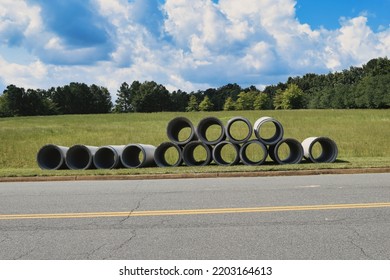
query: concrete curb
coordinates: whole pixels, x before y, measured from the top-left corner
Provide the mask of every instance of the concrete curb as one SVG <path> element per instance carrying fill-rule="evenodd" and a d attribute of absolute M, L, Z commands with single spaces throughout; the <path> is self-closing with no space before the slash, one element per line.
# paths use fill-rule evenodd
<path fill-rule="evenodd" d="M 381 168 L 364 168 L 342 169 L 323 169 L 311 170 L 277 171 L 264 171 L 242 172 L 226 172 L 204 173 L 194 173 L 172 174 L 156 174 L 134 175 L 101 175 L 53 176 L 20 177 L 4 177 L 0 178 L 0 182 L 44 182 L 67 181 L 92 181 L 97 180 L 101 181 L 108 180 L 151 180 L 174 179 L 214 178 L 248 177 L 264 177 L 287 176 L 299 176 L 318 175 L 341 174 L 359 174 L 386 173 L 390 173 L 390 167 L 383 167 Z"/>

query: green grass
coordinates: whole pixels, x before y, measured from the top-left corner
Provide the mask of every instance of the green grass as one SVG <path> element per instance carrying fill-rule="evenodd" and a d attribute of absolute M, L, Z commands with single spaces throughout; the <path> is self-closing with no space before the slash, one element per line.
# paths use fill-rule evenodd
<path fill-rule="evenodd" d="M 0 176 L 33 176 L 103 174 L 149 174 L 172 173 L 215 172 L 249 171 L 266 170 L 294 170 L 328 168 L 381 167 L 390 167 L 390 110 L 292 110 L 290 111 L 252 111 L 172 113 L 86 115 L 4 118 L 0 119 Z M 271 116 L 280 121 L 284 127 L 285 137 L 293 137 L 300 141 L 311 136 L 326 136 L 331 138 L 337 143 L 339 150 L 338 162 L 331 164 L 310 164 L 288 165 L 282 166 L 268 163 L 262 166 L 256 167 L 240 165 L 229 167 L 223 167 L 214 165 L 203 167 L 154 168 L 132 169 L 75 171 L 71 170 L 55 171 L 41 171 L 36 165 L 36 154 L 43 145 L 50 143 L 66 146 L 81 144 L 100 146 L 105 145 L 118 145 L 132 143 L 140 143 L 156 145 L 168 140 L 166 133 L 166 128 L 169 121 L 176 116 L 184 116 L 188 118 L 196 125 L 203 118 L 207 116 L 214 116 L 219 118 L 225 125 L 230 118 L 237 116 L 243 116 L 249 119 L 252 124 L 259 118 L 263 116 Z M 245 132 L 245 128 L 235 125 L 234 129 Z M 241 131 L 235 131 L 238 135 Z"/>

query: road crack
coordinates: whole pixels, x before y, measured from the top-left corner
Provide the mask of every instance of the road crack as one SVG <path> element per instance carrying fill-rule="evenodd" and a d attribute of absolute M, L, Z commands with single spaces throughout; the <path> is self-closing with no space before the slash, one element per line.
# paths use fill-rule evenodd
<path fill-rule="evenodd" d="M 113 248 L 111 253 L 108 257 L 104 258 L 103 259 L 103 260 L 112 259 L 112 258 L 115 254 L 115 253 L 119 251 L 123 248 L 129 244 L 133 241 L 133 239 L 137 237 L 136 231 L 135 229 L 130 231 L 131 235 L 121 243 L 117 246 Z"/>
<path fill-rule="evenodd" d="M 358 232 L 356 228 L 349 226 L 347 226 L 348 229 L 352 231 L 352 235 L 349 235 L 348 238 L 349 242 L 355 247 L 358 248 L 365 258 L 366 259 L 372 259 L 372 257 L 366 252 L 364 248 L 355 242 L 356 237 L 359 239 L 365 238 Z M 355 236 L 355 237 L 353 236 L 354 234 Z"/>

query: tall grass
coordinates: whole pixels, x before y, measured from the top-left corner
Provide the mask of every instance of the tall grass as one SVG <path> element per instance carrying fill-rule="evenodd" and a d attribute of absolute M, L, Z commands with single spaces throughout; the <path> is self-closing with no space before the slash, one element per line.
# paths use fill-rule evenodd
<path fill-rule="evenodd" d="M 168 140 L 166 133 L 167 124 L 173 117 L 184 116 L 190 119 L 196 126 L 201 119 L 207 116 L 214 116 L 219 118 L 225 125 L 231 117 L 240 116 L 248 118 L 252 124 L 259 118 L 263 116 L 274 117 L 282 123 L 285 133 L 285 137 L 292 137 L 301 141 L 310 136 L 326 136 L 332 138 L 337 143 L 339 150 L 339 159 L 362 158 L 390 158 L 390 110 L 293 110 L 289 111 L 249 111 L 174 113 L 141 113 L 94 115 L 79 115 L 5 118 L 0 119 L 0 169 L 37 169 L 36 154 L 43 145 L 50 143 L 66 146 L 71 146 L 75 144 L 83 144 L 99 146 L 106 145 L 116 145 L 132 143 L 140 143 L 156 145 Z M 241 130 L 240 126 L 233 129 Z M 238 130 L 233 133 L 240 133 Z"/>

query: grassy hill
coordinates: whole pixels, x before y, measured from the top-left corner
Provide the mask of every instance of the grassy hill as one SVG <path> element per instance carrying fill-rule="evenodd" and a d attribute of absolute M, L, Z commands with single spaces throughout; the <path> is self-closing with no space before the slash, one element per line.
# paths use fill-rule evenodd
<path fill-rule="evenodd" d="M 209 172 L 301 169 L 325 168 L 382 167 L 390 167 L 390 110 L 290 110 L 286 111 L 250 111 L 175 113 L 142 113 L 122 114 L 76 115 L 30 117 L 0 118 L 0 176 L 21 176 L 72 174 L 123 174 L 156 173 Z M 274 117 L 282 123 L 285 132 L 284 137 L 293 137 L 300 141 L 311 136 L 326 136 L 331 138 L 337 143 L 339 150 L 338 162 L 331 164 L 306 164 L 281 166 L 268 163 L 259 167 L 255 167 L 239 165 L 230 167 L 212 166 L 200 167 L 156 168 L 109 170 L 67 171 L 40 171 L 36 163 L 36 154 L 43 145 L 50 143 L 66 146 L 71 146 L 75 144 L 84 144 L 97 146 L 136 143 L 152 144 L 157 146 L 168 139 L 166 135 L 166 128 L 169 121 L 176 116 L 184 116 L 190 119 L 195 126 L 203 118 L 207 116 L 214 116 L 220 118 L 225 125 L 230 118 L 237 116 L 243 116 L 247 118 L 253 123 L 259 118 L 265 116 Z"/>

